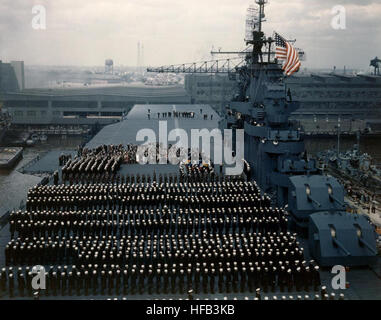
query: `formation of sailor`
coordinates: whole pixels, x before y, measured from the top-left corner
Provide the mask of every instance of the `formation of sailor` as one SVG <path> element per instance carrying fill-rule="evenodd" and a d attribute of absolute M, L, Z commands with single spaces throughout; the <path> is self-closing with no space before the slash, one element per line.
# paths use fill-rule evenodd
<path fill-rule="evenodd" d="M 47 272 L 48 289 L 46 294 L 97 294 L 176 293 L 183 294 L 189 290 L 199 293 L 216 293 L 254 292 L 259 287 L 265 292 L 286 291 L 316 291 L 320 284 L 318 266 L 312 261 L 304 261 L 304 255 L 294 234 L 287 232 L 287 214 L 282 209 L 271 207 L 270 198 L 262 194 L 255 182 L 240 181 L 197 183 L 154 183 L 97 184 L 79 185 L 54 185 L 33 187 L 28 194 L 27 211 L 12 212 L 10 216 L 10 230 L 12 238 L 5 248 L 6 265 L 10 268 L 14 266 L 39 265 L 52 266 Z M 10 283 L 14 294 L 16 285 L 18 294 L 30 293 L 28 286 L 29 271 L 22 267 L 17 274 L 11 271 L 0 273 L 1 282 Z"/>
<path fill-rule="evenodd" d="M 287 231 L 288 214 L 285 210 L 271 206 L 271 198 L 262 193 L 255 181 L 245 181 L 240 177 L 233 179 L 217 179 L 212 165 L 190 165 L 183 167 L 183 179 L 161 174 L 152 178 L 138 175 L 119 176 L 113 180 L 79 183 L 74 180 L 68 184 L 59 182 L 57 171 L 54 175 L 53 184 L 36 186 L 29 190 L 25 210 L 11 212 L 9 219 L 11 239 L 5 247 L 5 267 L 0 272 L 0 291 L 19 296 L 67 295 L 175 294 L 225 293 L 229 294 L 251 292 L 260 300 L 260 289 L 264 292 L 316 292 L 321 287 L 319 268 L 314 261 L 305 261 L 303 249 L 299 245 L 296 235 Z M 133 145 L 125 147 L 121 146 L 101 146 L 93 150 L 83 149 L 80 156 L 73 159 L 60 159 L 64 165 L 66 175 L 88 169 L 112 176 L 113 166 L 118 166 L 136 151 Z M 32 293 L 31 280 L 34 275 L 30 266 L 45 265 L 47 288 L 44 293 Z"/>
<path fill-rule="evenodd" d="M 103 145 L 93 149 L 82 148 L 78 151 L 78 155 L 73 159 L 68 155 L 61 155 L 59 158 L 59 163 L 62 168 L 62 172 L 61 179 L 63 183 L 71 185 L 80 184 L 109 183 L 124 183 L 129 177 L 119 174 L 119 170 L 122 164 L 137 164 L 141 157 L 145 157 L 149 160 L 153 156 L 156 163 L 159 163 L 163 157 L 167 159 L 167 163 L 171 163 L 172 159 L 186 158 L 191 153 L 195 153 L 200 159 L 200 163 L 187 165 L 180 164 L 180 179 L 183 181 L 201 181 L 206 182 L 215 180 L 213 163 L 209 160 L 204 164 L 198 150 L 186 150 L 180 147 L 174 149 L 170 144 L 166 149 L 158 143 L 147 144 L 147 146 L 141 155 L 137 145 L 129 144 L 125 146 L 121 145 L 114 146 L 112 145 L 107 146 Z M 58 173 L 57 180 L 57 184 L 60 176 Z"/>
<path fill-rule="evenodd" d="M 103 145 L 95 149 L 83 149 L 81 155 L 67 161 L 62 168 L 62 174 L 63 180 L 66 180 L 71 174 L 76 173 L 107 172 L 116 172 L 123 161 L 128 150 L 126 151 L 123 145 L 114 146 L 112 145 L 107 146 Z M 61 166 L 62 161 L 60 161 Z"/>
<path fill-rule="evenodd" d="M 157 113 L 158 117 L 158 119 L 162 118 L 163 119 L 170 118 L 174 117 L 172 118 L 193 118 L 195 117 L 195 113 L 193 112 L 187 112 L 173 111 L 171 112 L 165 112 Z M 150 115 L 149 113 L 148 115 Z"/>
<path fill-rule="evenodd" d="M 195 117 L 195 113 L 193 112 L 183 112 L 173 111 L 173 117 L 176 118 L 193 118 Z"/>
<path fill-rule="evenodd" d="M 137 145 L 129 144 L 125 146 L 121 145 L 114 146 L 112 145 L 107 146 L 103 145 L 93 149 L 82 148 L 78 151 L 78 155 L 72 160 L 71 155 L 61 155 L 59 158 L 59 165 L 62 166 L 62 182 L 71 184 L 86 183 L 92 183 L 121 182 L 121 176 L 117 174 L 121 164 L 136 164 L 137 162 L 136 158 L 138 147 Z"/>
<path fill-rule="evenodd" d="M 261 287 L 264 293 L 275 293 L 276 288 L 280 286 L 280 292 L 284 293 L 297 292 L 317 292 L 321 288 L 320 295 L 315 295 L 315 299 L 335 299 L 334 295 L 328 295 L 326 288 L 320 286 L 320 282 L 316 277 L 318 271 L 309 271 L 310 266 L 314 265 L 313 261 L 296 261 L 289 266 L 288 271 L 277 271 L 278 265 L 272 267 L 271 271 L 262 263 L 229 262 L 223 263 L 169 263 L 122 264 L 79 264 L 47 265 L 45 269 L 40 271 L 44 274 L 46 287 L 40 294 L 48 296 L 67 295 L 72 296 L 91 295 L 182 294 L 192 292 L 192 294 L 238 293 L 251 292 L 259 301 L 261 298 Z M 4 267 L 0 272 L 0 292 L 9 292 L 9 296 L 33 296 L 32 279 L 37 273 L 31 267 Z M 339 299 L 344 298 L 341 294 Z"/>
<path fill-rule="evenodd" d="M 270 198 L 266 195 L 261 194 L 255 182 L 246 182 L 239 180 L 220 182 L 191 182 L 169 183 L 167 175 L 167 182 L 163 182 L 163 178 L 159 176 L 159 181 L 122 184 L 112 183 L 63 185 L 55 185 L 36 186 L 29 190 L 26 205 L 28 211 L 47 210 L 51 211 L 95 210 L 116 210 L 123 211 L 127 209 L 154 209 L 158 209 L 166 206 L 170 208 L 191 209 L 229 210 L 233 208 L 240 208 L 242 215 L 245 208 L 250 209 L 252 215 L 256 210 L 269 210 Z"/>
<path fill-rule="evenodd" d="M 204 163 L 201 161 L 197 163 L 188 162 L 190 163 L 182 163 L 179 168 L 180 174 L 180 182 L 205 182 L 214 181 L 216 177 L 215 175 L 213 163 L 209 162 L 210 163 Z"/>

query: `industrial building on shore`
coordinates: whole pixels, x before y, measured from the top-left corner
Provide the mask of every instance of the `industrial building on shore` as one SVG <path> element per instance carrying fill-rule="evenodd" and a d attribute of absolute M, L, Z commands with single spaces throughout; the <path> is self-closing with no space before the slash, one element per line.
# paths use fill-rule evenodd
<path fill-rule="evenodd" d="M 25 89 L 24 61 L 12 61 L 8 63 L 2 62 L 0 59 L 0 93 L 7 92 L 17 92 Z"/>
<path fill-rule="evenodd" d="M 187 93 L 181 86 L 175 87 L 149 87 L 143 86 L 114 86 L 87 88 L 66 89 L 28 89 L 17 92 L 8 92 L 2 95 L 3 104 L 12 117 L 12 124 L 17 125 L 89 125 L 97 123 L 102 125 L 109 124 L 122 119 L 124 115 L 128 113 L 135 104 L 185 104 L 190 103 L 190 99 Z"/>
<path fill-rule="evenodd" d="M 373 132 L 381 132 L 381 76 L 368 74 L 358 75 L 341 74 L 333 72 L 329 73 L 295 74 L 291 77 L 285 79 L 286 87 L 290 89 L 292 99 L 300 102 L 300 107 L 291 115 L 290 119 L 298 121 L 305 132 L 315 134 L 334 133 L 339 126 L 342 132 L 353 133 L 369 129 Z M 193 103 L 207 103 L 213 106 L 217 111 L 229 107 L 229 101 L 234 98 L 237 79 L 226 74 L 213 75 L 197 74 L 190 74 L 185 76 L 185 87 Z"/>

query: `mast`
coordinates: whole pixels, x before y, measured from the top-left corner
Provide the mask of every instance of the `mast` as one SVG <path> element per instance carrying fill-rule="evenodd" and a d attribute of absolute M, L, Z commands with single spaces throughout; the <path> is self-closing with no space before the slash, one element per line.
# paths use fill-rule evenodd
<path fill-rule="evenodd" d="M 249 44 L 253 45 L 253 49 L 251 57 L 251 64 L 255 64 L 259 62 L 263 62 L 262 52 L 262 48 L 266 40 L 263 39 L 264 35 L 263 31 L 262 30 L 262 23 L 264 22 L 265 12 L 264 14 L 265 5 L 267 4 L 268 0 L 255 0 L 256 3 L 259 7 L 258 16 L 258 20 L 256 24 L 255 23 L 252 32 L 252 41 L 251 39 L 246 41 L 247 44 Z"/>
<path fill-rule="evenodd" d="M 256 2 L 259 6 L 259 27 L 258 25 L 259 32 L 262 32 L 262 20 L 265 16 L 264 11 L 265 4 L 267 4 L 268 0 L 256 0 Z"/>

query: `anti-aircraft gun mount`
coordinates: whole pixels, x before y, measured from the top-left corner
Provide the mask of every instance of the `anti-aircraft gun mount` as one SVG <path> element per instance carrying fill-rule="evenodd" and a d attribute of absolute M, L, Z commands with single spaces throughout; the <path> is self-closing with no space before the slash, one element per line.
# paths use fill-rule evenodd
<path fill-rule="evenodd" d="M 258 16 L 251 25 L 250 35 L 245 44 L 251 46 L 243 52 L 228 52 L 243 55 L 244 63 L 221 71 L 230 73 L 235 72 L 239 77 L 238 86 L 239 92 L 227 108 L 228 112 L 225 116 L 227 128 L 244 128 L 245 146 L 245 158 L 252 170 L 252 177 L 265 193 L 274 195 L 275 203 L 279 206 L 286 207 L 290 214 L 292 224 L 307 231 L 310 253 L 322 266 L 337 265 L 351 266 L 373 264 L 376 260 L 377 256 L 375 231 L 366 218 L 357 214 L 347 213 L 344 198 L 344 188 L 335 178 L 323 175 L 317 167 L 315 159 L 310 159 L 305 152 L 305 145 L 298 127 L 289 120 L 289 115 L 299 107 L 299 102 L 292 100 L 292 92 L 285 87 L 283 69 L 273 52 L 274 42 L 273 38 L 266 38 L 262 30 L 262 23 L 265 17 L 264 10 L 267 0 L 255 0 L 259 7 Z M 220 71 L 204 68 L 193 68 L 194 72 L 217 73 Z M 157 68 L 148 71 L 169 72 L 173 72 L 174 68 Z M 190 67 L 185 73 L 193 73 Z M 214 53 L 228 53 L 219 51 Z"/>

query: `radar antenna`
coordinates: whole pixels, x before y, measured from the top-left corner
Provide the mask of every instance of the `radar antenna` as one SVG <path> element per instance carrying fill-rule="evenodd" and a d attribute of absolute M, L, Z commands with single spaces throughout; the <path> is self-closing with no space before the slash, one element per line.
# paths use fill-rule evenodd
<path fill-rule="evenodd" d="M 245 37 L 245 41 L 252 41 L 253 39 L 253 32 L 257 27 L 258 29 L 259 19 L 259 11 L 257 7 L 255 7 L 252 3 L 247 10 L 246 29 Z"/>

